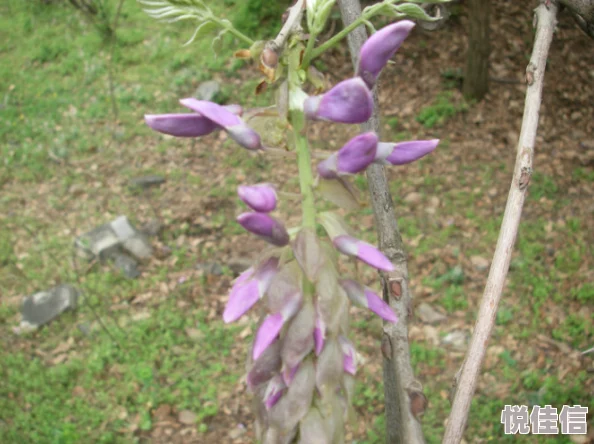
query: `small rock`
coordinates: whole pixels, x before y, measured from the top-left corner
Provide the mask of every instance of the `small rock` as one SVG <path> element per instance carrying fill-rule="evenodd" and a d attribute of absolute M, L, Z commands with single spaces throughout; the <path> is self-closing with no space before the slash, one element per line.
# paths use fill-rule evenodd
<path fill-rule="evenodd" d="M 195 93 L 195 97 L 199 100 L 208 101 L 212 101 L 215 97 L 220 91 L 220 86 L 218 82 L 214 80 L 209 80 L 211 81 L 202 82 L 198 87 Z"/>
<path fill-rule="evenodd" d="M 422 322 L 430 324 L 438 323 L 446 319 L 446 316 L 440 313 L 436 310 L 430 305 L 426 303 L 422 303 L 416 308 L 416 313 Z"/>
<path fill-rule="evenodd" d="M 138 259 L 149 259 L 152 255 L 152 247 L 145 237 L 134 228 L 126 216 L 120 216 L 109 224 L 115 233 L 122 245 L 122 247 Z"/>
<path fill-rule="evenodd" d="M 490 265 L 490 261 L 487 259 L 480 256 L 471 256 L 470 260 L 475 269 L 479 271 L 484 271 L 488 269 Z"/>
<path fill-rule="evenodd" d="M 133 279 L 137 278 L 140 274 L 137 263 L 134 259 L 127 255 L 122 253 L 114 253 L 114 265 L 123 273 L 125 277 L 129 279 Z"/>
<path fill-rule="evenodd" d="M 407 203 L 413 204 L 417 204 L 422 200 L 422 196 L 420 193 L 416 192 L 411 192 L 405 196 L 404 201 Z"/>
<path fill-rule="evenodd" d="M 436 196 L 432 196 L 429 198 L 428 205 L 428 206 L 434 208 L 438 208 L 440 204 L 440 201 L 438 197 Z"/>
<path fill-rule="evenodd" d="M 425 325 L 422 330 L 426 341 L 428 342 L 433 346 L 438 346 L 439 344 L 439 331 L 434 327 L 430 325 Z"/>
<path fill-rule="evenodd" d="M 138 188 L 147 189 L 151 187 L 159 186 L 167 180 L 164 177 L 156 175 L 147 175 L 145 176 L 141 176 L 130 180 L 129 185 L 132 188 Z"/>
<path fill-rule="evenodd" d="M 71 310 L 77 307 L 79 292 L 75 287 L 67 284 L 63 284 L 46 291 L 39 292 L 25 298 L 22 304 L 21 309 L 22 317 L 21 326 L 22 330 L 33 329 L 48 323 L 67 310 Z"/>
<path fill-rule="evenodd" d="M 442 338 L 442 343 L 446 345 L 451 345 L 455 349 L 463 352 L 466 348 L 467 336 L 466 332 L 459 330 L 454 330 Z"/>
<path fill-rule="evenodd" d="M 197 415 L 191 411 L 189 410 L 183 410 L 179 412 L 178 417 L 178 421 L 183 424 L 186 425 L 193 425 L 196 423 Z"/>
<path fill-rule="evenodd" d="M 582 117 L 582 113 L 579 111 L 573 111 L 570 116 L 571 120 L 578 120 Z"/>

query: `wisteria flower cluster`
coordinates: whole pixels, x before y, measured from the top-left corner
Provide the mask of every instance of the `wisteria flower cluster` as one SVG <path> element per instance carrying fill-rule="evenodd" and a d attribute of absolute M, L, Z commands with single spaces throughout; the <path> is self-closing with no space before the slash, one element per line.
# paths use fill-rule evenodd
<path fill-rule="evenodd" d="M 308 121 L 322 120 L 347 124 L 363 123 L 371 117 L 373 110 L 372 89 L 381 71 L 400 46 L 414 26 L 413 22 L 404 20 L 385 27 L 373 35 L 362 47 L 355 76 L 339 83 L 322 95 L 307 96 L 302 88 L 302 81 L 288 75 L 289 109 L 287 116 L 298 157 L 302 197 L 303 219 L 301 226 L 288 230 L 282 221 L 270 214 L 277 209 L 278 192 L 275 186 L 267 183 L 238 186 L 238 196 L 249 209 L 236 218 L 243 228 L 272 246 L 259 256 L 255 264 L 239 276 L 233 284 L 223 316 L 225 323 L 235 322 L 260 301 L 267 313 L 258 327 L 248 361 L 247 384 L 254 394 L 262 441 L 266 443 L 288 443 L 298 439 L 300 443 L 326 443 L 343 442 L 344 424 L 350 414 L 358 362 L 356 350 L 349 338 L 349 302 L 372 311 L 385 321 L 395 324 L 399 317 L 374 290 L 339 272 L 338 259 L 340 255 L 354 258 L 380 271 L 389 272 L 394 270 L 393 264 L 378 248 L 353 236 L 352 230 L 340 216 L 333 212 L 317 212 L 315 202 L 320 197 L 351 210 L 359 205 L 347 177 L 362 172 L 371 164 L 400 165 L 412 162 L 428 154 L 436 148 L 439 140 L 423 140 L 395 143 L 382 142 L 374 131 L 354 136 L 339 150 L 317 164 L 317 178 L 311 172 L 311 161 L 304 130 Z M 180 101 L 191 113 L 146 116 L 146 123 L 156 131 L 179 137 L 200 137 L 221 129 L 245 149 L 267 152 L 260 135 L 242 119 L 242 108 L 237 105 L 222 106 L 214 103 L 188 98 Z M 302 51 L 299 41 L 284 57 L 289 69 L 295 68 L 295 51 Z M 324 236 L 319 235 L 319 226 L 323 227 Z"/>

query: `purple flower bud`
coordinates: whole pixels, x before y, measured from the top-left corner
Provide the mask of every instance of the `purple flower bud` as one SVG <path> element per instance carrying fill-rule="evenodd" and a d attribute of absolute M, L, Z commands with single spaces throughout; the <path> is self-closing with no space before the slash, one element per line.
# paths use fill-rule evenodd
<path fill-rule="evenodd" d="M 291 382 L 292 382 L 299 367 L 299 365 L 296 366 L 292 368 L 285 368 L 282 372 L 282 376 L 283 380 L 287 386 L 290 386 Z"/>
<path fill-rule="evenodd" d="M 148 126 L 159 132 L 177 137 L 198 137 L 206 135 L 220 128 L 216 123 L 204 116 L 196 113 L 186 113 L 182 114 L 172 114 L 150 115 L 145 115 L 145 121 Z M 231 105 L 223 107 L 232 114 L 241 115 L 243 109 L 238 105 Z"/>
<path fill-rule="evenodd" d="M 365 242 L 348 235 L 341 235 L 332 239 L 333 242 L 338 251 L 346 255 L 357 257 L 360 260 L 377 269 L 385 271 L 393 271 L 394 267 L 388 258 L 383 253 L 373 246 Z"/>
<path fill-rule="evenodd" d="M 377 135 L 373 132 L 367 132 L 354 137 L 345 144 L 339 151 L 320 163 L 318 166 L 318 172 L 323 178 L 332 179 L 340 175 L 351 174 L 355 174 L 364 170 L 375 160 L 378 141 Z"/>
<path fill-rule="evenodd" d="M 344 371 L 354 376 L 356 372 L 356 353 L 355 349 L 353 345 L 347 338 L 343 336 L 339 336 L 338 340 L 342 350 L 343 354 L 343 367 Z"/>
<path fill-rule="evenodd" d="M 315 311 L 312 302 L 306 302 L 292 320 L 283 338 L 283 343 L 281 351 L 281 356 L 284 364 L 290 368 L 298 366 L 305 356 L 309 354 L 314 347 Z"/>
<path fill-rule="evenodd" d="M 251 150 L 258 150 L 263 148 L 261 142 L 260 136 L 252 129 L 240 118 L 224 107 L 212 102 L 202 101 L 192 98 L 180 99 L 180 103 L 196 112 L 215 123 L 226 131 L 232 139 L 245 148 Z"/>
<path fill-rule="evenodd" d="M 421 140 L 396 143 L 389 143 L 379 142 L 375 160 L 376 163 L 399 165 L 411 163 L 425 156 L 433 151 L 437 146 L 439 142 L 439 139 L 433 139 L 431 140 Z"/>
<path fill-rule="evenodd" d="M 280 375 L 276 375 L 269 381 L 268 385 L 264 394 L 264 403 L 267 410 L 273 407 L 279 400 L 283 394 L 283 392 L 286 387 L 285 383 Z"/>
<path fill-rule="evenodd" d="M 363 80 L 357 76 L 353 78 L 340 82 L 324 94 L 319 96 L 312 96 L 307 98 L 304 103 L 304 111 L 307 117 L 312 120 L 325 120 L 343 123 L 362 123 L 368 120 L 371 116 L 373 109 L 373 101 L 371 93 Z"/>
<path fill-rule="evenodd" d="M 274 210 L 276 208 L 277 200 L 276 192 L 273 186 L 269 184 L 258 184 L 254 185 L 242 185 L 238 187 L 238 194 L 241 200 L 253 210 L 259 212 L 267 213 Z"/>
<path fill-rule="evenodd" d="M 257 360 L 267 347 L 275 340 L 286 321 L 293 317 L 297 312 L 301 305 L 301 295 L 297 292 L 292 298 L 288 299 L 284 307 L 277 314 L 268 315 L 261 325 L 256 334 L 252 354 L 254 360 Z"/>
<path fill-rule="evenodd" d="M 243 213 L 237 217 L 237 221 L 241 224 L 243 228 L 260 237 L 270 243 L 277 246 L 286 246 L 289 242 L 289 236 L 283 224 L 265 213 L 260 213 L 254 212 L 252 213 Z"/>
<path fill-rule="evenodd" d="M 265 262 L 255 271 L 251 268 L 242 273 L 236 280 L 231 290 L 229 299 L 223 314 L 223 319 L 225 323 L 234 322 L 250 309 L 259 299 L 261 299 L 268 289 L 273 278 L 278 271 L 278 258 L 270 258 Z"/>
<path fill-rule="evenodd" d="M 282 363 L 280 355 L 280 349 L 281 345 L 280 341 L 276 341 L 267 348 L 258 359 L 253 364 L 249 370 L 247 377 L 247 383 L 250 390 L 254 390 L 259 385 L 269 381 L 273 376 L 277 374 L 281 368 Z"/>
<path fill-rule="evenodd" d="M 397 322 L 397 317 L 389 305 L 378 295 L 370 289 L 353 280 L 348 279 L 340 280 L 340 284 L 345 291 L 349 299 L 355 304 L 362 307 L 368 308 L 383 319 L 393 323 Z"/>
<path fill-rule="evenodd" d="M 403 20 L 383 28 L 371 36 L 362 46 L 360 53 L 357 75 L 361 76 L 367 85 L 372 88 L 378 76 L 390 58 L 394 55 L 415 25 L 413 21 Z"/>
<path fill-rule="evenodd" d="M 316 315 L 315 327 L 314 332 L 314 342 L 315 348 L 314 348 L 316 356 L 319 356 L 324 346 L 326 334 L 326 326 L 324 322 L 319 315 Z"/>

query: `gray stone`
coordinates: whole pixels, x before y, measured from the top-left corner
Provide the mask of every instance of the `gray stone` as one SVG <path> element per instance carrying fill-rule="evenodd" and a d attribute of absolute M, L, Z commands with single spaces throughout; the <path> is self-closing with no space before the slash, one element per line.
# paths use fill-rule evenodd
<path fill-rule="evenodd" d="M 430 305 L 426 303 L 422 303 L 417 307 L 416 312 L 417 316 L 421 319 L 422 322 L 430 324 L 438 323 L 446 319 L 446 316 L 439 312 Z"/>
<path fill-rule="evenodd" d="M 126 277 L 130 279 L 134 279 L 140 275 L 140 271 L 138 269 L 138 263 L 134 259 L 124 253 L 116 252 L 113 258 L 114 264 L 124 275 Z"/>
<path fill-rule="evenodd" d="M 21 310 L 22 318 L 21 327 L 25 329 L 30 328 L 36 328 L 48 323 L 59 316 L 63 311 L 74 309 L 77 307 L 79 292 L 75 287 L 67 284 L 63 284 L 46 291 L 39 292 L 25 298 L 22 305 Z"/>
<path fill-rule="evenodd" d="M 124 250 L 131 254 L 136 258 L 141 260 L 150 258 L 152 255 L 152 247 L 144 235 L 136 230 L 131 224 L 126 216 L 120 216 L 109 224 L 120 241 Z"/>
<path fill-rule="evenodd" d="M 215 97 L 220 91 L 220 86 L 218 82 L 214 80 L 209 80 L 211 81 L 202 82 L 197 89 L 195 93 L 195 97 L 199 100 L 212 101 Z"/>
<path fill-rule="evenodd" d="M 120 242 L 113 230 L 107 225 L 102 225 L 78 237 L 75 241 L 75 245 L 79 254 L 91 261 L 96 258 L 103 260 L 108 258 L 119 249 Z"/>
<path fill-rule="evenodd" d="M 138 188 L 149 189 L 147 188 L 158 186 L 164 183 L 166 180 L 164 177 L 156 175 L 147 175 L 139 177 L 131 179 L 129 184 L 131 188 Z"/>

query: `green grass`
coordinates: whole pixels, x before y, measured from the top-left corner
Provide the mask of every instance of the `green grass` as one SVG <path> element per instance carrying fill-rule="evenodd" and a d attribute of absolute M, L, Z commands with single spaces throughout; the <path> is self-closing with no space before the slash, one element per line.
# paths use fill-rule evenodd
<path fill-rule="evenodd" d="M 468 106 L 464 102 L 460 103 L 456 103 L 453 97 L 453 93 L 449 91 L 444 91 L 438 95 L 432 104 L 425 107 L 420 111 L 417 117 L 417 121 L 427 128 L 432 128 L 443 124 L 448 119 L 463 111 L 467 110 Z"/>

